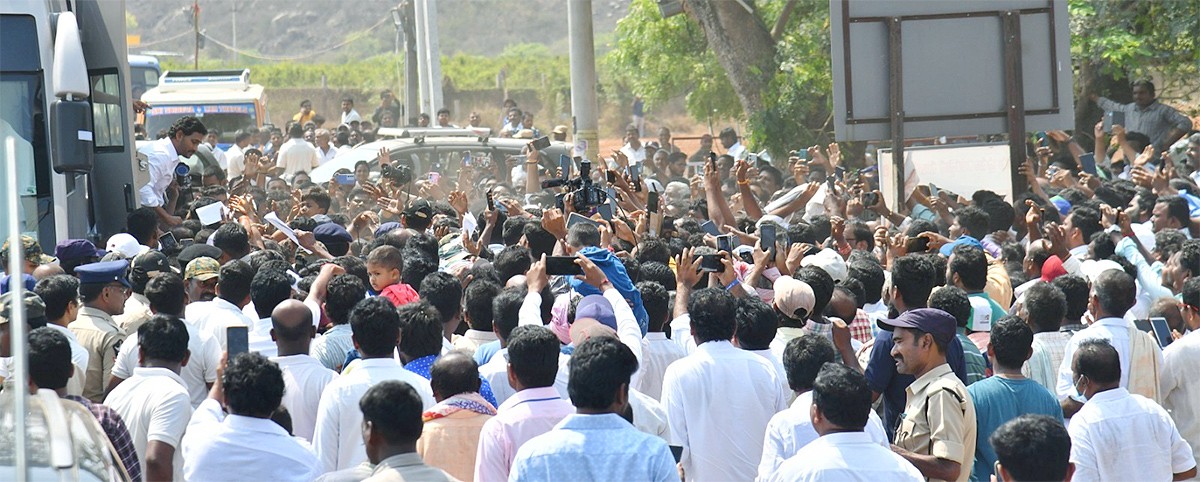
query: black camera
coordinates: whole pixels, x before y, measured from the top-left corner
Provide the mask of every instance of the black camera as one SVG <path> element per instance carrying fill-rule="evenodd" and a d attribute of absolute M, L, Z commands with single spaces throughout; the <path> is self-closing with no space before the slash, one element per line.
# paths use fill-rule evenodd
<path fill-rule="evenodd" d="M 390 164 L 381 164 L 381 176 L 392 181 L 396 184 L 409 184 L 412 180 L 412 167 L 397 162 Z"/>
<path fill-rule="evenodd" d="M 590 175 L 590 160 L 580 160 L 580 175 L 575 178 L 568 178 L 564 177 L 542 181 L 541 185 L 543 189 L 564 186 L 572 190 L 570 194 L 575 212 L 585 212 L 607 201 L 607 194 L 599 187 L 594 185 Z"/>

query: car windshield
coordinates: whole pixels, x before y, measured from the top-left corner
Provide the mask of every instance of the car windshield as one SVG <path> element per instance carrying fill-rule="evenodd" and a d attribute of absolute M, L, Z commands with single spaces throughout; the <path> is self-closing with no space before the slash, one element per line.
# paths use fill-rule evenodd
<path fill-rule="evenodd" d="M 219 143 L 232 143 L 235 135 L 238 130 L 249 127 L 257 127 L 257 113 L 253 103 L 240 104 L 182 105 L 157 105 L 147 111 L 146 120 L 146 131 L 152 138 L 161 130 L 165 131 L 178 119 L 186 115 L 193 115 L 199 118 L 208 129 L 216 128 L 221 131 Z"/>

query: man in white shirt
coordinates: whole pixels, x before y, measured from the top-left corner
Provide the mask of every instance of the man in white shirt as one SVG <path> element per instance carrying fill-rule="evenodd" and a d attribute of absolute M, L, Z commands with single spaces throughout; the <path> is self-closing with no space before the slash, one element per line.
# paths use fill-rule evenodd
<path fill-rule="evenodd" d="M 492 302 L 502 287 L 490 281 L 477 279 L 471 282 L 464 290 L 463 301 L 463 318 L 469 329 L 461 336 L 456 336 L 453 341 L 454 348 L 473 356 L 479 346 L 499 339 L 494 330 L 492 310 Z M 492 383 L 494 393 L 496 389 L 495 383 Z"/>
<path fill-rule="evenodd" d="M 250 295 L 257 319 L 251 326 L 248 334 L 249 350 L 269 358 L 277 355 L 276 341 L 272 336 L 274 310 L 277 306 L 286 301 L 291 300 L 293 292 L 292 287 L 293 280 L 286 272 L 276 269 L 260 270 L 254 275 L 251 285 Z M 311 310 L 306 307 L 304 312 L 309 315 L 308 324 L 313 326 Z"/>
<path fill-rule="evenodd" d="M 337 148 L 330 144 L 331 136 L 331 132 L 327 129 L 322 128 L 317 130 L 315 134 L 316 147 L 319 155 L 319 163 L 323 165 L 324 164 L 335 157 L 339 152 Z"/>
<path fill-rule="evenodd" d="M 480 376 L 488 382 L 498 403 L 502 405 L 520 390 L 509 383 L 510 375 L 508 348 L 510 339 L 519 322 L 519 312 L 523 303 L 523 297 L 510 289 L 493 296 L 491 312 L 493 316 L 493 329 L 500 343 L 500 349 L 489 360 L 479 368 Z"/>
<path fill-rule="evenodd" d="M 70 346 L 72 362 L 75 368 L 66 388 L 69 395 L 81 395 L 90 355 L 67 325 L 76 319 L 82 305 L 79 301 L 79 280 L 71 275 L 55 275 L 39 281 L 35 286 L 34 293 L 44 302 L 47 325 L 65 336 Z"/>
<path fill-rule="evenodd" d="M 226 153 L 228 165 L 227 170 L 227 177 L 231 179 L 242 176 L 245 171 L 245 149 L 249 147 L 253 136 L 247 129 L 241 129 L 236 132 L 234 142 Z"/>
<path fill-rule="evenodd" d="M 1068 429 L 1072 442 L 1070 461 L 1075 464 L 1074 480 L 1084 481 L 1103 480 L 1184 480 L 1197 476 L 1196 463 L 1190 446 L 1181 436 L 1168 413 L 1153 401 L 1120 387 L 1122 369 L 1117 350 L 1105 339 L 1088 339 L 1079 344 L 1072 356 L 1072 386 L 1088 400 L 1071 420 Z"/>
<path fill-rule="evenodd" d="M 1117 352 L 1120 362 L 1120 387 L 1135 393 L 1146 393 L 1146 390 L 1130 386 L 1134 381 L 1142 385 L 1159 379 L 1159 371 L 1162 365 L 1162 354 L 1156 343 L 1148 343 L 1144 340 L 1132 338 L 1131 335 L 1146 337 L 1145 333 L 1138 331 L 1123 319 L 1124 314 L 1135 304 L 1136 286 L 1132 277 L 1120 270 L 1108 270 L 1097 276 L 1093 283 L 1089 305 L 1096 320 L 1086 328 L 1074 334 L 1066 346 L 1063 360 L 1059 367 L 1056 391 L 1063 408 L 1064 418 L 1070 418 L 1082 405 L 1084 400 L 1076 390 L 1072 367 L 1076 350 L 1083 341 L 1097 338 L 1107 340 Z M 1140 351 L 1154 351 L 1138 357 L 1133 353 L 1135 343 L 1144 348 Z M 1155 384 L 1150 392 L 1156 395 L 1159 387 Z M 1157 362 L 1149 362 L 1149 357 L 1157 357 Z M 1136 357 L 1140 363 L 1132 363 Z"/>
<path fill-rule="evenodd" d="M 791 340 L 785 348 L 783 361 L 789 386 L 797 396 L 789 408 L 774 415 L 768 424 L 763 444 L 763 453 L 758 468 L 758 482 L 769 480 L 784 463 L 821 436 L 811 414 L 814 398 L 813 388 L 822 367 L 827 363 L 837 363 L 837 352 L 832 343 L 820 335 L 808 334 Z M 890 444 L 881 420 L 875 411 L 869 410 L 865 426 L 859 429 L 864 432 L 869 441 L 882 447 L 890 452 Z"/>
<path fill-rule="evenodd" d="M 706 288 L 692 293 L 688 288 L 695 285 L 698 277 L 689 262 L 679 271 L 677 307 L 686 302 L 686 311 L 690 316 L 690 330 L 698 346 L 693 353 L 669 366 L 663 382 L 663 404 L 670 424 L 671 444 L 683 447 L 681 465 L 688 479 L 696 481 L 753 480 L 762 454 L 762 440 L 771 416 L 787 407 L 783 386 L 771 363 L 762 357 L 737 348 L 730 341 L 734 335 L 736 300 L 730 292 L 720 288 Z"/>
<path fill-rule="evenodd" d="M 189 362 L 180 371 L 180 376 L 190 395 L 191 407 L 196 408 L 207 396 L 209 390 L 216 379 L 222 351 L 218 343 L 212 336 L 185 322 L 188 333 Z M 145 290 L 152 313 L 181 317 L 187 299 L 183 289 L 184 284 L 181 278 L 173 273 L 164 273 L 147 281 Z M 118 353 L 109 384 L 110 391 L 127 379 L 133 376 L 140 358 L 140 346 L 136 331 L 126 339 Z"/>
<path fill-rule="evenodd" d="M 213 156 L 221 169 L 228 169 L 228 160 L 224 151 L 218 147 L 219 137 L 221 133 L 220 129 L 213 128 L 208 131 L 205 137 L 205 142 L 208 146 Z"/>
<path fill-rule="evenodd" d="M 292 420 L 293 434 L 308 441 L 312 441 L 318 406 L 325 387 L 337 377 L 337 373 L 325 367 L 317 360 L 308 354 L 310 343 L 315 335 L 310 308 L 298 300 L 287 300 L 277 305 L 270 316 L 272 327 L 270 334 L 277 348 L 278 355 L 270 359 L 277 363 L 282 371 L 286 388 L 283 395 L 282 406 L 287 408 Z"/>
<path fill-rule="evenodd" d="M 722 145 L 726 150 L 726 154 L 732 157 L 736 160 L 746 158 L 747 150 L 739 141 L 737 133 L 731 127 L 727 127 L 720 132 L 719 139 Z"/>
<path fill-rule="evenodd" d="M 231 358 L 207 400 L 201 404 L 192 417 L 182 444 L 185 479 L 191 482 L 244 480 L 251 481 L 309 482 L 321 474 L 320 465 L 309 445 L 294 438 L 282 427 L 270 418 L 279 405 L 285 390 L 284 378 L 278 366 L 259 354 L 243 353 Z"/>
<path fill-rule="evenodd" d="M 184 480 L 182 452 L 178 449 L 193 411 L 185 383 L 179 376 L 180 369 L 188 363 L 188 333 L 183 321 L 171 315 L 155 315 L 139 329 L 140 341 L 140 366 L 135 369 L 132 377 L 119 385 L 109 394 L 104 403 L 117 412 L 125 422 L 131 436 L 147 481 Z"/>
<path fill-rule="evenodd" d="M 192 116 L 184 116 L 174 122 L 168 132 L 168 137 L 155 141 L 138 151 L 146 155 L 149 168 L 149 182 L 138 190 L 139 201 L 143 207 L 152 207 L 167 226 L 173 226 L 181 223 L 182 219 L 174 215 L 175 204 L 178 199 L 178 186 L 170 190 L 173 194 L 168 196 L 169 187 L 175 184 L 175 169 L 180 161 L 180 157 L 192 157 L 208 131 L 198 119 Z"/>
<path fill-rule="evenodd" d="M 633 125 L 629 125 L 626 129 L 624 140 L 626 141 L 625 145 L 621 147 L 620 152 L 626 156 L 630 165 L 643 163 L 646 159 L 646 152 L 645 147 L 640 140 L 637 127 Z"/>
<path fill-rule="evenodd" d="M 639 367 L 640 378 L 631 388 L 661 402 L 663 377 L 669 364 L 686 356 L 683 347 L 673 340 L 667 338 L 663 330 L 670 317 L 669 304 L 669 294 L 663 286 L 655 282 L 644 281 L 636 284 L 649 317 L 648 330 L 643 339 L 643 365 Z"/>
<path fill-rule="evenodd" d="M 320 165 L 320 156 L 316 148 L 303 139 L 305 129 L 298 123 L 294 123 L 289 130 L 289 139 L 280 146 L 276 163 L 277 174 L 289 181 L 297 173 L 310 171 Z"/>
<path fill-rule="evenodd" d="M 1185 282 L 1180 307 L 1180 312 L 1189 332 L 1169 345 L 1163 352 L 1164 360 L 1161 379 L 1161 391 L 1163 399 L 1163 406 L 1171 415 L 1175 421 L 1181 435 L 1193 448 L 1193 456 L 1200 464 L 1200 382 L 1195 373 L 1196 367 L 1200 365 L 1200 278 L 1190 278 Z"/>
<path fill-rule="evenodd" d="M 421 396 L 425 410 L 436 403 L 428 380 L 400 366 L 393 357 L 400 338 L 400 320 L 395 308 L 387 298 L 373 297 L 359 302 L 351 313 L 350 320 L 355 346 L 363 357 L 354 370 L 339 377 L 326 386 L 318 405 L 313 444 L 324 473 L 349 468 L 367 460 L 362 437 L 362 413 L 358 408 L 359 401 L 370 387 L 386 380 L 395 380 L 409 383 Z"/>
<path fill-rule="evenodd" d="M 235 260 L 227 263 L 220 268 L 216 291 L 217 297 L 207 302 L 194 303 L 187 308 L 188 322 L 215 338 L 224 352 L 227 348 L 227 339 L 226 328 L 233 326 L 254 326 L 254 321 L 245 315 L 242 309 L 250 300 L 251 285 L 254 275 L 252 268 L 246 262 Z M 193 262 L 204 259 L 199 258 Z"/>
<path fill-rule="evenodd" d="M 796 455 L 782 464 L 769 480 L 773 482 L 796 481 L 856 481 L 863 482 L 883 480 L 920 482 L 925 480 L 920 471 L 907 460 L 888 449 L 886 437 L 882 444 L 863 429 L 870 421 L 872 392 L 862 374 L 843 365 L 828 363 L 821 368 L 813 383 L 812 395 L 811 426 L 821 436 L 799 450 Z"/>
<path fill-rule="evenodd" d="M 350 125 L 351 122 L 357 121 L 361 123 L 362 119 L 358 112 L 354 108 L 354 99 L 348 96 L 343 98 L 341 105 L 340 125 Z"/>

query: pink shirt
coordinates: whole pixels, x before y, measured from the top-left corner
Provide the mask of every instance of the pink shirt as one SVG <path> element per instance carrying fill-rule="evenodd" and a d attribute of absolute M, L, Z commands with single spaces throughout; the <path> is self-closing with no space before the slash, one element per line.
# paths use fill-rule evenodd
<path fill-rule="evenodd" d="M 410 285 L 402 283 L 396 283 L 386 287 L 381 291 L 380 296 L 386 297 L 397 307 L 401 306 L 408 303 L 419 301 L 419 297 L 416 291 Z"/>
<path fill-rule="evenodd" d="M 575 413 L 575 409 L 569 401 L 562 399 L 555 387 L 542 387 L 525 389 L 515 394 L 499 406 L 497 415 L 485 423 L 480 434 L 478 451 L 475 463 L 475 482 L 503 482 L 508 480 L 510 470 L 518 449 L 528 440 L 548 432 L 566 416 Z"/>

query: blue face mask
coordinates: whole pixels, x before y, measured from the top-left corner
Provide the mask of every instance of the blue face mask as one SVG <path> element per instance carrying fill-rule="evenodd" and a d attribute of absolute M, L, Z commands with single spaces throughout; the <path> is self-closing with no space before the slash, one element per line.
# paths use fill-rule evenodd
<path fill-rule="evenodd" d="M 1073 384 L 1073 388 L 1075 389 L 1077 396 L 1085 402 L 1087 401 L 1087 397 L 1084 393 L 1079 387 L 1080 382 L 1084 379 L 1084 375 L 1079 375 L 1081 376 L 1077 377 Z"/>

